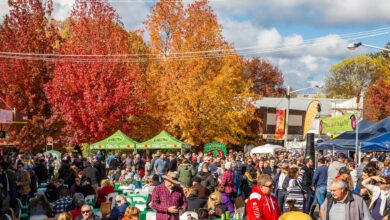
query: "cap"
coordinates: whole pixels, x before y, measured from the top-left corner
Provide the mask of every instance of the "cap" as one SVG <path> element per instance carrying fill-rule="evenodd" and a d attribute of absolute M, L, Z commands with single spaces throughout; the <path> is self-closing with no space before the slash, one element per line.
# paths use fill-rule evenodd
<path fill-rule="evenodd" d="M 350 174 L 350 170 L 346 167 L 342 167 L 341 169 L 340 167 L 339 174 L 339 175 L 344 174 Z"/>

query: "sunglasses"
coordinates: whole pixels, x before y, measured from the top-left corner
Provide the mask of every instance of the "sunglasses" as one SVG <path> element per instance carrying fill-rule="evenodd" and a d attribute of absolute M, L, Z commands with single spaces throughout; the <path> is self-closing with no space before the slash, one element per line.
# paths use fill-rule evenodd
<path fill-rule="evenodd" d="M 275 187 L 274 186 L 273 184 L 269 185 L 264 185 L 264 187 L 271 188 Z"/>
<path fill-rule="evenodd" d="M 85 210 L 80 212 L 82 212 L 82 214 L 89 213 L 92 211 L 90 210 Z"/>
<path fill-rule="evenodd" d="M 121 202 L 123 201 L 120 200 L 116 201 L 116 203 L 123 203 Z"/>
<path fill-rule="evenodd" d="M 209 198 L 212 200 L 216 200 L 216 198 L 212 197 Z"/>

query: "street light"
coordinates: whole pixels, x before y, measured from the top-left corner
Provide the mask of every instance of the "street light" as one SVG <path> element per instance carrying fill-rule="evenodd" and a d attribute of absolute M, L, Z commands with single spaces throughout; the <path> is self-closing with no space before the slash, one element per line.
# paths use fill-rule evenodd
<path fill-rule="evenodd" d="M 356 100 L 357 108 L 356 122 L 355 137 L 355 152 L 356 164 L 360 165 L 360 157 L 359 140 L 358 136 L 359 128 L 359 120 L 360 116 L 359 111 L 359 97 L 357 97 L 357 102 Z M 352 43 L 347 46 L 348 49 L 353 50 L 361 46 L 382 50 L 390 52 L 390 49 L 376 46 L 366 44 L 360 43 L 362 42 L 358 42 L 356 43 Z M 360 96 L 360 94 L 357 95 Z"/>
<path fill-rule="evenodd" d="M 347 46 L 348 49 L 353 50 L 361 46 L 363 46 L 367 47 L 381 50 L 388 51 L 390 52 L 390 49 L 376 46 L 366 44 L 360 43 L 362 42 L 358 42 L 356 43 L 352 43 Z"/>
<path fill-rule="evenodd" d="M 292 93 L 297 93 L 297 92 L 309 89 L 316 88 L 323 88 L 323 86 L 321 85 L 315 85 L 313 86 L 304 88 L 292 91 L 290 91 L 290 86 L 287 87 L 287 107 L 286 111 L 285 128 L 284 143 L 284 147 L 287 147 L 288 133 L 288 126 L 290 103 L 290 97 Z"/>

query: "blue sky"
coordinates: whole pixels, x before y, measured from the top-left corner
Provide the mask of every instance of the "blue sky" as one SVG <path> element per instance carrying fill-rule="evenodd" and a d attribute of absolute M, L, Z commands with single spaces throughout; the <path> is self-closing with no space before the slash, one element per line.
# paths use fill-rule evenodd
<path fill-rule="evenodd" d="M 223 28 L 223 33 L 226 39 L 231 42 L 238 48 L 249 47 L 257 48 L 256 53 L 248 56 L 256 56 L 269 60 L 281 69 L 284 75 L 286 85 L 290 85 L 297 89 L 317 84 L 323 84 L 324 78 L 330 67 L 345 58 L 376 51 L 376 50 L 362 47 L 353 51 L 346 49 L 348 43 L 359 41 L 364 43 L 383 47 L 390 39 L 390 0 L 260 0 L 209 0 Z M 157 1 L 149 0 L 110 0 L 111 4 L 116 8 L 127 29 L 140 29 L 149 12 L 150 7 Z M 54 16 L 60 20 L 68 16 L 74 0 L 54 0 Z M 376 30 L 380 28 L 387 28 L 387 34 L 379 36 L 348 41 L 346 34 Z M 7 13 L 6 0 L 0 0 L 0 15 Z M 314 45 L 301 44 L 311 39 Z M 302 45 L 288 49 L 287 45 Z M 264 53 L 265 49 L 274 52 Z M 186 5 L 192 1 L 185 0 Z"/>

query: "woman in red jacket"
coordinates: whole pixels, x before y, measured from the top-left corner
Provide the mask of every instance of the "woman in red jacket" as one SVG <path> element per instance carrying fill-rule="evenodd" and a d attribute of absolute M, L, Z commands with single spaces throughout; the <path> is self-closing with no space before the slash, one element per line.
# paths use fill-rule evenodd
<path fill-rule="evenodd" d="M 105 179 L 107 180 L 103 180 L 101 184 L 102 187 L 101 188 L 97 190 L 97 200 L 96 202 L 98 205 L 99 208 L 101 203 L 106 202 L 106 197 L 109 194 L 114 192 L 114 188 L 109 180 Z"/>
<path fill-rule="evenodd" d="M 281 212 L 276 199 L 271 193 L 274 187 L 272 177 L 266 174 L 261 174 L 257 180 L 257 185 L 254 186 L 247 202 L 246 210 L 247 220 L 277 220 L 281 214 Z"/>

